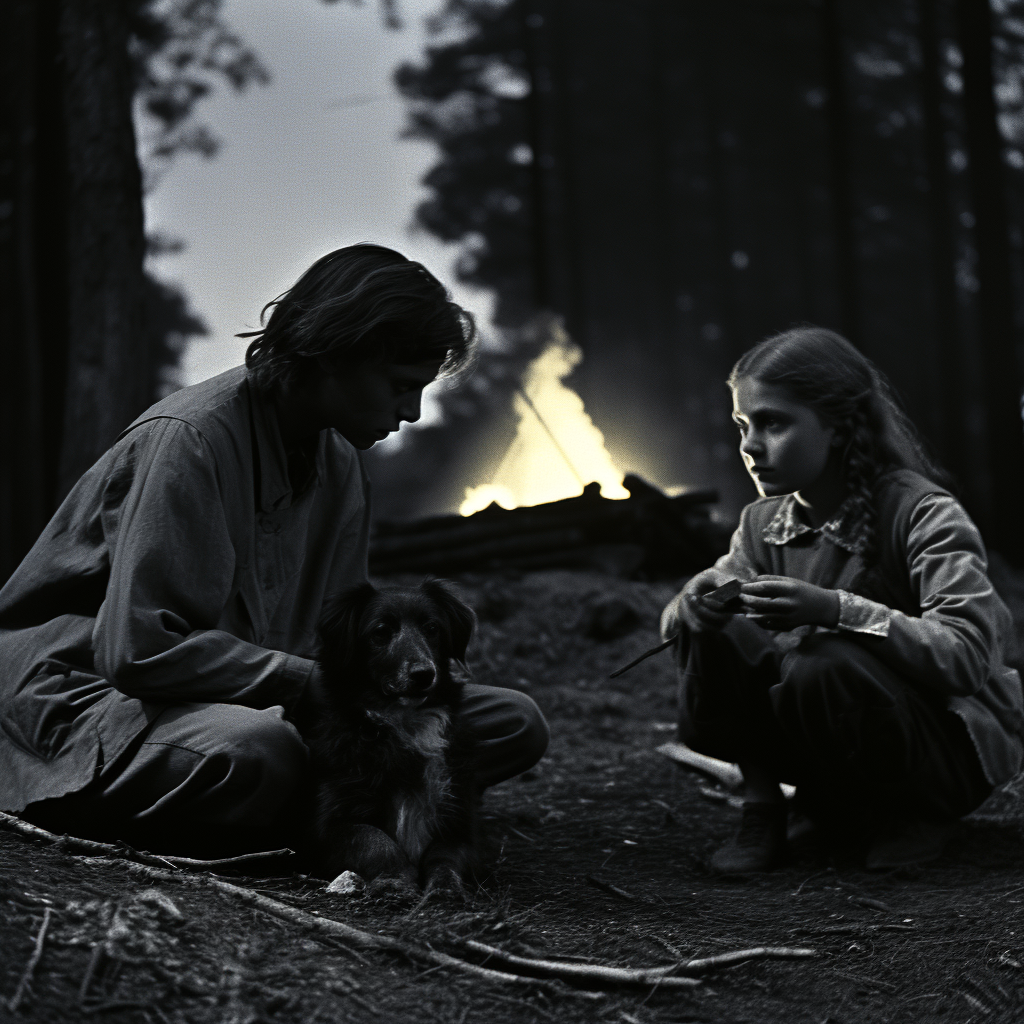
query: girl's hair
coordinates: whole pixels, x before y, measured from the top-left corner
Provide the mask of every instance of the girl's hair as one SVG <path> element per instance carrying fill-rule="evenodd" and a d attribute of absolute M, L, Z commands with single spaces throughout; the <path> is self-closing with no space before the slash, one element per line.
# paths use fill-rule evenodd
<path fill-rule="evenodd" d="M 842 442 L 842 470 L 851 503 L 851 524 L 859 550 L 868 563 L 877 558 L 875 488 L 880 476 L 891 469 L 910 469 L 944 486 L 952 483 L 947 473 L 931 458 L 915 428 L 901 406 L 893 388 L 876 366 L 847 340 L 831 330 L 806 325 L 769 337 L 745 353 L 734 366 L 727 381 L 734 390 L 742 378 L 784 388 L 796 401 L 813 409 L 825 426 L 834 428 Z"/>
<path fill-rule="evenodd" d="M 436 359 L 441 363 L 441 375 L 451 374 L 469 362 L 476 325 L 471 314 L 452 301 L 444 286 L 423 266 L 384 246 L 362 243 L 335 250 L 316 261 L 290 289 L 267 304 L 261 313 L 262 330 L 242 333 L 237 337 L 252 338 L 244 360 L 257 387 L 266 390 L 296 382 L 317 371 L 317 359 L 325 359 L 335 367 L 373 362 L 413 363 Z"/>

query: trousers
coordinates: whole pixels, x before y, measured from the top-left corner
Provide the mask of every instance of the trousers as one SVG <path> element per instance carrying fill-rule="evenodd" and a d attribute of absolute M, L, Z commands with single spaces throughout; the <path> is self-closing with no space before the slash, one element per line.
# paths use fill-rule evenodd
<path fill-rule="evenodd" d="M 756 764 L 797 787 L 798 801 L 814 817 L 842 817 L 865 824 L 912 817 L 941 821 L 953 820 L 975 809 L 991 792 L 964 722 L 945 707 L 941 697 L 924 694 L 855 640 L 835 633 L 812 634 L 784 654 L 774 644 L 772 634 L 742 616 L 735 616 L 721 632 L 692 632 L 679 680 L 679 738 L 695 750 L 731 762 Z"/>
<path fill-rule="evenodd" d="M 21 817 L 49 830 L 103 841 L 122 840 L 138 847 L 181 856 L 212 857 L 288 845 L 287 828 L 297 792 L 307 771 L 308 751 L 295 726 L 284 718 L 283 708 L 254 709 L 238 705 L 214 703 L 186 703 L 166 707 L 117 760 L 103 766 L 85 789 L 28 805 Z M 547 723 L 533 699 L 517 691 L 471 683 L 464 687 L 463 712 L 476 739 L 478 780 L 484 788 L 526 771 L 542 757 L 549 739 Z"/>

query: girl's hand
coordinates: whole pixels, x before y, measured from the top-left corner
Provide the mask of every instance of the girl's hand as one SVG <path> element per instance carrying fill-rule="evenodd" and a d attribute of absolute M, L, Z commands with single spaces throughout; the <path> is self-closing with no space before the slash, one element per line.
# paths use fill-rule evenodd
<path fill-rule="evenodd" d="M 800 580 L 782 576 L 762 575 L 741 586 L 741 596 L 745 614 L 752 621 L 768 629 L 777 630 L 790 630 L 803 625 L 817 625 L 833 628 L 837 626 L 840 612 L 839 595 L 837 591 L 820 587 Z"/>
<path fill-rule="evenodd" d="M 694 632 L 715 631 L 724 627 L 732 617 L 733 612 L 716 610 L 702 601 L 701 597 L 728 581 L 727 577 L 712 569 L 698 574 L 686 586 L 663 610 L 660 625 L 663 640 L 680 632 L 680 622 Z"/>

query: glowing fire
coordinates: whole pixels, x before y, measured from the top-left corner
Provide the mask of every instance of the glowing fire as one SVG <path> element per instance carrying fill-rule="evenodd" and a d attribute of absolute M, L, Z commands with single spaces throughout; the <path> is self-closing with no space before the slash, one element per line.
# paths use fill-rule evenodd
<path fill-rule="evenodd" d="M 616 499 L 629 497 L 629 492 L 622 486 L 622 474 L 614 465 L 604 445 L 604 437 L 589 417 L 579 396 L 562 382 L 582 359 L 581 351 L 560 327 L 554 326 L 550 346 L 528 366 L 520 392 L 515 395 L 515 409 L 519 418 L 516 436 L 488 483 L 468 489 L 459 510 L 462 515 L 469 515 L 495 502 L 506 508 L 543 503 L 581 494 L 585 482 L 600 482 L 602 496 Z"/>

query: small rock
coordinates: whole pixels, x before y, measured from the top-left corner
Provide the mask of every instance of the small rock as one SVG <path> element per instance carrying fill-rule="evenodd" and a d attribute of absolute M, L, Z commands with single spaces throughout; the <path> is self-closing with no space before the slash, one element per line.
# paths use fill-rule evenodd
<path fill-rule="evenodd" d="M 326 892 L 333 894 L 349 895 L 363 891 L 365 883 L 361 876 L 350 870 L 346 870 L 337 876 L 327 887 Z"/>

